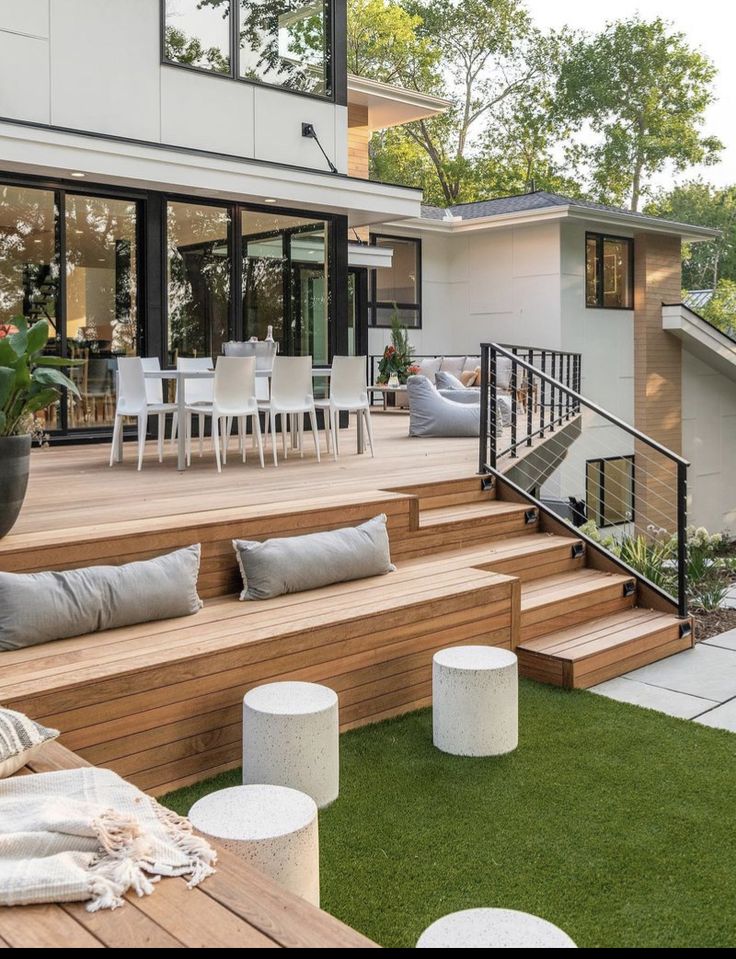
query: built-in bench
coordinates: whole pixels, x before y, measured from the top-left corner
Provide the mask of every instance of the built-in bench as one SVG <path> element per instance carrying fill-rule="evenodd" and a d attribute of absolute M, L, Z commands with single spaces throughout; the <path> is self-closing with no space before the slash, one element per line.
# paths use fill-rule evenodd
<path fill-rule="evenodd" d="M 427 570 L 415 561 L 393 574 L 254 603 L 239 603 L 236 592 L 239 576 L 231 540 L 308 532 L 358 523 L 380 512 L 387 512 L 393 552 L 405 553 L 410 537 L 418 537 L 418 497 L 400 493 L 378 493 L 355 503 L 290 504 L 272 512 L 241 510 L 199 514 L 175 526 L 121 524 L 114 537 L 93 529 L 71 547 L 59 532 L 37 550 L 21 536 L 0 544 L 0 568 L 23 571 L 138 559 L 193 542 L 203 542 L 200 588 L 206 597 L 205 608 L 195 616 L 128 627 L 0 654 L 0 702 L 62 731 L 62 743 L 92 763 L 107 766 L 156 795 L 240 765 L 242 697 L 251 686 L 284 678 L 325 683 L 339 692 L 342 730 L 419 708 L 430 703 L 432 653 L 441 647 L 473 641 L 513 647 L 512 622 L 518 621 L 519 588 L 516 579 L 429 556 Z"/>
<path fill-rule="evenodd" d="M 0 908 L 0 948 L 316 948 L 374 948 L 375 944 L 339 921 L 283 889 L 228 851 L 219 847 L 217 872 L 194 890 L 188 890 L 182 879 L 162 879 L 151 896 L 142 898 L 130 894 L 124 907 L 114 911 L 87 912 L 83 903 L 73 903 L 6 908 Z M 37 758 L 17 774 L 28 775 L 89 765 L 85 760 L 57 743 L 48 743 Z"/>

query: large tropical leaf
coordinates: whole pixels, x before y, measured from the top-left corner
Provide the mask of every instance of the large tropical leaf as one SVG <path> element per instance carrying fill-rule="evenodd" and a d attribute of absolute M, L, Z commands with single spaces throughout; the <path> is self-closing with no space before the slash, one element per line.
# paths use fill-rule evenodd
<path fill-rule="evenodd" d="M 58 401 L 59 395 L 56 389 L 51 388 L 41 392 L 30 398 L 24 405 L 23 413 L 31 414 L 47 408 Z"/>
<path fill-rule="evenodd" d="M 8 400 L 14 387 L 16 378 L 14 369 L 6 367 L 0 367 L 0 406 L 3 406 Z"/>
<path fill-rule="evenodd" d="M 33 372 L 32 377 L 33 383 L 42 387 L 53 386 L 67 389 L 75 395 L 79 395 L 78 389 L 75 383 L 60 370 L 51 368 L 37 368 Z"/>
<path fill-rule="evenodd" d="M 30 354 L 34 354 L 43 350 L 48 342 L 49 336 L 49 324 L 47 319 L 42 319 L 37 322 L 28 330 L 27 339 L 27 350 Z"/>
<path fill-rule="evenodd" d="M 18 357 L 20 357 L 27 352 L 28 346 L 28 334 L 27 323 L 23 328 L 19 328 L 18 332 L 5 337 L 5 341 L 11 345 Z M 14 319 L 13 325 L 18 326 L 17 322 Z"/>
<path fill-rule="evenodd" d="M 15 367 L 19 360 L 19 356 L 15 351 L 7 336 L 6 338 L 0 339 L 0 366 L 11 367 Z"/>

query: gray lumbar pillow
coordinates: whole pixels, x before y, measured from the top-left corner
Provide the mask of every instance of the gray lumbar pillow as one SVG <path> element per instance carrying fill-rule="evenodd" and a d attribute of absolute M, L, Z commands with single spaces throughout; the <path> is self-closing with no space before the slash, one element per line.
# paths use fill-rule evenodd
<path fill-rule="evenodd" d="M 244 584 L 241 600 L 259 600 L 388 573 L 396 569 L 391 562 L 386 515 L 381 515 L 357 527 L 279 539 L 270 539 L 263 542 L 233 540 Z"/>
<path fill-rule="evenodd" d="M 435 385 L 440 391 L 447 390 L 465 390 L 466 388 L 460 379 L 448 371 L 440 370 L 435 375 Z"/>
<path fill-rule="evenodd" d="M 69 637 L 140 623 L 195 614 L 203 606 L 196 589 L 200 558 L 200 545 L 195 545 L 154 559 L 118 566 L 98 566 L 67 571 L 29 574 L 0 573 L 0 651 L 22 648 Z"/>

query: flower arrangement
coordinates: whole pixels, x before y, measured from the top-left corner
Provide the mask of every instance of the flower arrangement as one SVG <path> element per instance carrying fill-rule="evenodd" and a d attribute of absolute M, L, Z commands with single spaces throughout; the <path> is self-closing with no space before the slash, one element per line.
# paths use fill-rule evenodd
<path fill-rule="evenodd" d="M 49 339 L 49 323 L 45 318 L 30 326 L 24 317 L 14 317 L 13 322 L 0 325 L 0 438 L 36 432 L 35 414 L 58 401 L 64 388 L 79 396 L 76 385 L 62 372 L 61 367 L 69 367 L 83 362 L 60 357 L 43 355 Z"/>
<path fill-rule="evenodd" d="M 379 364 L 377 381 L 380 386 L 388 383 L 392 376 L 396 376 L 401 385 L 405 385 L 408 377 L 419 372 L 419 367 L 413 362 L 412 348 L 408 340 L 408 331 L 400 322 L 397 311 L 395 309 L 391 325 L 391 342 L 386 348 Z"/>

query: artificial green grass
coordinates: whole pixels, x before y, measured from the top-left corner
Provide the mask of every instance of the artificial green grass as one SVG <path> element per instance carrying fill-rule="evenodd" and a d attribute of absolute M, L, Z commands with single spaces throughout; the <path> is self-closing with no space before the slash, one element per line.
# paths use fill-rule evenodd
<path fill-rule="evenodd" d="M 514 908 L 542 916 L 565 929 L 581 947 L 720 947 L 736 945 L 736 816 L 736 736 L 582 692 L 572 693 L 523 681 L 521 688 L 519 750 L 499 759 L 464 759 L 443 755 L 432 747 L 431 713 L 427 710 L 346 734 L 341 741 L 341 799 L 320 814 L 322 907 L 386 947 L 412 947 L 425 927 L 448 912 L 481 906 Z M 164 797 L 165 803 L 183 814 L 204 793 L 240 783 L 235 771 Z"/>

